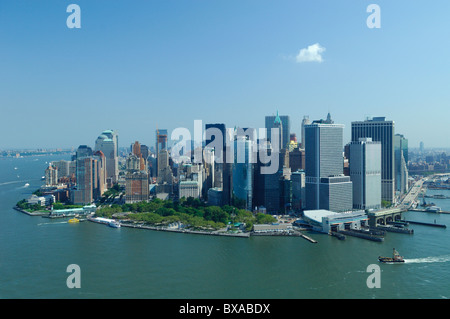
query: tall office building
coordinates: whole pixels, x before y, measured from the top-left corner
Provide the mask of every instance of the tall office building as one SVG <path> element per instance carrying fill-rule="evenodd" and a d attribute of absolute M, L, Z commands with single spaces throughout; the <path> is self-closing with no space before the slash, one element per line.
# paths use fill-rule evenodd
<path fill-rule="evenodd" d="M 352 209 L 352 184 L 349 177 L 343 175 L 343 130 L 344 126 L 340 124 L 334 124 L 329 114 L 326 120 L 313 121 L 312 124 L 305 125 L 305 175 L 306 179 L 305 183 L 306 193 L 306 209 L 311 210 L 324 209 L 339 212 L 348 211 Z"/>
<path fill-rule="evenodd" d="M 160 151 L 168 148 L 168 133 L 167 129 L 157 129 L 156 132 L 156 154 L 158 155 Z"/>
<path fill-rule="evenodd" d="M 232 197 L 234 204 L 240 203 L 239 206 L 251 211 L 253 203 L 253 158 L 252 160 L 254 143 L 247 137 L 249 136 L 239 136 L 239 134 L 234 142 L 234 161 L 232 169 Z"/>
<path fill-rule="evenodd" d="M 75 159 L 76 167 L 76 189 L 72 191 L 71 196 L 72 202 L 75 204 L 90 204 L 96 199 L 100 198 L 106 190 L 106 158 L 100 150 L 93 153 L 91 147 L 82 144 L 77 150 Z"/>
<path fill-rule="evenodd" d="M 206 133 L 205 147 L 214 147 L 215 169 L 215 187 L 222 188 L 222 205 L 229 205 L 231 202 L 231 187 L 232 163 L 227 163 L 227 158 L 228 154 L 233 155 L 229 147 L 227 147 L 227 140 L 229 144 L 232 140 L 229 131 L 223 123 L 213 123 L 211 124 L 205 124 L 205 135 Z"/>
<path fill-rule="evenodd" d="M 350 177 L 353 184 L 353 208 L 365 210 L 368 209 L 379 209 L 381 206 L 381 142 L 375 142 L 370 138 L 361 138 L 356 142 L 351 142 L 350 147 Z"/>
<path fill-rule="evenodd" d="M 299 211 L 305 208 L 305 172 L 302 170 L 296 170 L 298 171 L 294 171 L 291 175 L 292 187 L 292 207 L 294 211 Z"/>
<path fill-rule="evenodd" d="M 95 151 L 100 151 L 104 154 L 106 162 L 106 171 L 109 188 L 115 183 L 118 182 L 119 171 L 118 164 L 118 135 L 115 131 L 109 130 L 105 130 L 97 139 L 95 143 Z"/>
<path fill-rule="evenodd" d="M 272 116 L 266 116 L 265 119 L 266 136 L 268 141 L 270 141 L 273 145 L 271 133 L 272 128 L 282 127 L 281 134 L 281 140 L 280 149 L 287 148 L 290 140 L 290 117 L 286 115 L 280 116 L 277 110 L 277 114 Z"/>
<path fill-rule="evenodd" d="M 207 198 L 209 202 L 208 194 L 208 190 L 215 187 L 215 172 L 214 149 L 209 147 L 205 147 L 203 150 L 203 162 L 205 177 L 204 176 L 204 181 L 202 189 L 203 191 L 202 196 L 203 198 Z"/>
<path fill-rule="evenodd" d="M 46 185 L 50 186 L 54 186 L 58 184 L 58 168 L 51 163 L 45 171 L 45 177 Z"/>
<path fill-rule="evenodd" d="M 136 156 L 139 160 L 139 166 L 138 170 L 143 171 L 147 171 L 147 157 L 144 157 L 142 151 L 144 149 L 138 141 L 135 141 L 135 143 L 131 145 L 131 154 Z"/>
<path fill-rule="evenodd" d="M 290 179 L 290 173 L 288 153 L 287 150 L 281 151 L 273 149 L 271 143 L 260 142 L 258 159 L 255 164 L 254 175 L 254 202 L 253 206 L 259 209 L 264 208 L 267 213 L 275 213 L 284 212 L 287 207 L 286 205 L 292 203 L 292 187 Z M 268 163 L 261 162 L 261 152 L 266 153 L 270 158 L 277 156 L 277 164 L 272 162 Z M 277 165 L 274 173 L 263 174 L 263 167 Z"/>
<path fill-rule="evenodd" d="M 408 180 L 409 176 L 407 167 L 408 161 L 408 141 L 403 135 L 399 134 L 395 134 L 394 138 L 395 168 L 395 176 L 396 190 L 402 194 L 406 193 L 408 189 Z"/>
<path fill-rule="evenodd" d="M 301 124 L 301 148 L 304 149 L 305 149 L 305 126 L 311 124 L 311 122 L 309 118 L 309 116 L 304 116 L 304 117 Z"/>
<path fill-rule="evenodd" d="M 394 133 L 395 125 L 394 121 L 388 121 L 383 117 L 374 117 L 374 118 L 361 121 L 352 122 L 352 127 L 351 138 L 352 142 L 358 142 L 360 138 L 364 138 L 368 137 L 375 141 L 381 142 L 381 157 L 382 159 L 381 164 L 382 200 L 388 201 L 393 203 L 395 199 L 395 181 L 394 146 Z"/>
<path fill-rule="evenodd" d="M 51 165 L 57 168 L 58 172 L 58 179 L 62 177 L 70 177 L 70 167 L 71 161 L 61 160 L 59 161 L 55 161 L 51 162 Z"/>
<path fill-rule="evenodd" d="M 88 204 L 92 203 L 93 199 L 93 172 L 92 157 L 93 153 L 91 147 L 84 145 L 78 147 L 76 154 L 76 190 L 73 191 L 73 195 L 72 202 L 75 204 Z"/>
<path fill-rule="evenodd" d="M 126 174 L 125 181 L 126 179 L 125 198 L 125 203 L 134 203 L 143 201 L 147 201 L 149 198 L 149 181 L 147 172 L 143 171 L 130 171 Z"/>
<path fill-rule="evenodd" d="M 165 193 L 169 194 L 169 196 L 173 194 L 173 178 L 174 178 L 172 169 L 169 163 L 169 153 L 167 149 L 163 149 L 159 151 L 157 161 L 157 165 L 158 169 L 157 174 L 157 180 L 156 193 Z"/>
<path fill-rule="evenodd" d="M 94 178 L 93 194 L 93 198 L 96 199 L 101 197 L 107 189 L 107 179 L 106 162 L 106 158 L 102 151 L 96 151 L 93 155 L 94 173 L 93 180 Z"/>
<path fill-rule="evenodd" d="M 290 166 L 292 172 L 296 172 L 298 170 L 303 170 L 305 167 L 305 150 L 298 147 L 297 147 L 290 151 L 289 154 L 289 168 Z"/>

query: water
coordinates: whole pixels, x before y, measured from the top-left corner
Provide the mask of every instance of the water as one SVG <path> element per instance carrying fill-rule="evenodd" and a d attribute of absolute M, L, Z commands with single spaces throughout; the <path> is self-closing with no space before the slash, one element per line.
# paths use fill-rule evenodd
<path fill-rule="evenodd" d="M 336 298 L 450 298 L 450 243 L 448 230 L 418 225 L 409 225 L 416 232 L 412 235 L 388 233 L 383 243 L 349 237 L 344 241 L 325 235 L 313 233 L 307 234 L 318 241 L 316 245 L 298 237 L 252 237 L 248 239 L 170 233 L 124 228 L 115 229 L 90 222 L 70 224 L 63 220 L 53 220 L 25 215 L 12 209 L 16 202 L 28 196 L 42 184 L 41 178 L 48 161 L 69 158 L 62 156 L 0 159 L 0 298 L 202 298 L 247 299 Z M 409 212 L 404 217 L 411 220 L 442 223 L 450 226 L 450 215 L 443 215 Z M 66 267 L 75 263 L 81 267 L 81 289 L 68 289 Z M 393 246 L 405 257 L 406 263 L 398 265 L 379 264 L 377 260 L 378 255 L 391 255 Z M 368 288 L 366 282 L 371 273 L 366 271 L 370 264 L 377 264 L 381 270 L 381 288 Z M 432 200 L 444 210 L 450 210 L 450 200 Z M 428 192 L 450 195 L 450 191 L 433 191 Z"/>

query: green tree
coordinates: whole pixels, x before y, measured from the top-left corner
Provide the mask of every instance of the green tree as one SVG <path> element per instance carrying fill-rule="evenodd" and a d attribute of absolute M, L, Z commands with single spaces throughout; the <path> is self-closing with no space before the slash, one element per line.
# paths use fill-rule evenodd
<path fill-rule="evenodd" d="M 271 215 L 261 213 L 257 213 L 259 214 L 256 214 L 256 223 L 259 224 L 268 224 L 273 223 L 277 221 L 276 218 Z"/>

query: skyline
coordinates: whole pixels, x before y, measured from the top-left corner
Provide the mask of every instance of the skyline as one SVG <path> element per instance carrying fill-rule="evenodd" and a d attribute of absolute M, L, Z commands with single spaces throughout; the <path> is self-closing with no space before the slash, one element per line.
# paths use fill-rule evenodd
<path fill-rule="evenodd" d="M 418 147 L 421 140 L 427 147 L 450 147 L 450 142 L 435 137 L 445 135 L 447 109 L 450 93 L 446 86 L 450 65 L 443 57 L 450 53 L 450 46 L 444 42 L 450 31 L 450 23 L 446 16 L 450 3 L 440 1 L 431 3 L 399 1 L 395 3 L 375 1 L 381 8 L 381 29 L 369 29 L 366 25 L 368 0 L 356 4 L 349 1 L 336 3 L 321 1 L 313 2 L 285 1 L 275 4 L 268 1 L 224 2 L 207 3 L 199 1 L 152 3 L 118 1 L 100 4 L 76 0 L 81 9 L 81 29 L 69 29 L 66 25 L 68 2 L 49 1 L 44 5 L 32 1 L 6 2 L 0 7 L 0 69 L 0 104 L 3 112 L 0 123 L 1 148 L 69 148 L 84 144 L 92 145 L 103 129 L 115 129 L 119 135 L 119 147 L 127 147 L 136 140 L 153 147 L 156 127 L 171 130 L 177 127 L 187 127 L 192 133 L 195 119 L 207 123 L 225 123 L 227 127 L 264 127 L 265 115 L 290 115 L 292 132 L 301 137 L 300 123 L 305 114 L 312 120 L 324 118 L 329 111 L 336 123 L 344 124 L 344 144 L 350 142 L 351 122 L 364 120 L 366 116 L 382 116 L 395 122 L 395 133 L 402 134 L 408 139 L 410 148 Z M 424 117 L 432 119 L 426 123 Z"/>

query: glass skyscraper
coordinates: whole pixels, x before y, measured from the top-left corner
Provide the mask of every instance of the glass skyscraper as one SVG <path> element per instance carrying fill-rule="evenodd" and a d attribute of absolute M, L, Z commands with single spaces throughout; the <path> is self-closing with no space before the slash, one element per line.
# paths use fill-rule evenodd
<path fill-rule="evenodd" d="M 234 142 L 234 161 L 232 171 L 232 198 L 235 204 L 243 204 L 237 206 L 244 206 L 245 209 L 252 211 L 253 199 L 253 158 L 252 160 L 254 144 L 247 136 L 239 136 L 239 134 Z"/>

